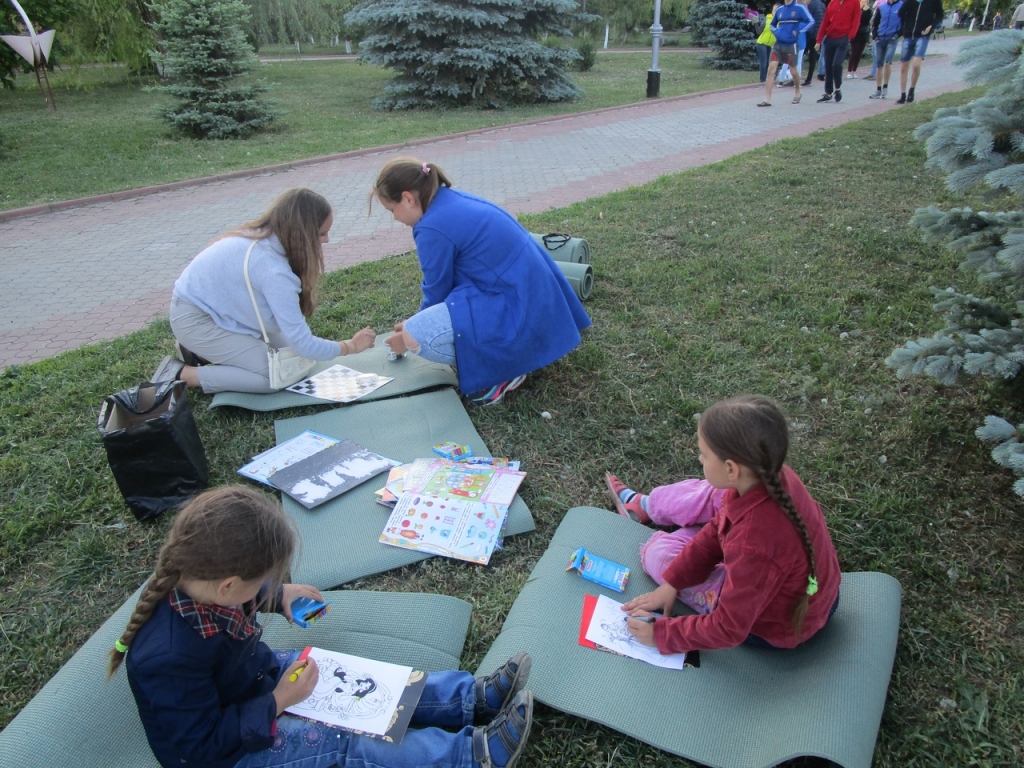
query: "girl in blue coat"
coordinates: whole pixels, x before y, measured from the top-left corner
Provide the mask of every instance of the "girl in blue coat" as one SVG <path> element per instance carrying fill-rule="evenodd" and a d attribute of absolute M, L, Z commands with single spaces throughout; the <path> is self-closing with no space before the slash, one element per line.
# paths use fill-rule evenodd
<path fill-rule="evenodd" d="M 163 768 L 330 768 L 428 768 L 512 768 L 520 756 L 532 723 L 532 694 L 524 689 L 530 667 L 530 656 L 520 652 L 488 677 L 475 678 L 466 671 L 431 672 L 404 738 L 398 745 L 285 714 L 283 710 L 308 698 L 320 678 L 315 660 L 299 661 L 297 651 L 273 651 L 262 641 L 256 610 L 281 611 L 291 620 L 290 603 L 299 596 L 321 599 L 320 593 L 311 586 L 281 584 L 295 553 L 297 536 L 277 502 L 251 489 L 231 485 L 199 495 L 178 514 L 127 627 L 111 651 L 110 675 L 125 661 L 128 679 L 150 747 Z"/>
<path fill-rule="evenodd" d="M 569 353 L 581 342 L 580 332 L 592 323 L 557 265 L 513 216 L 493 203 L 453 188 L 449 177 L 436 165 L 405 157 L 392 160 L 381 170 L 372 193 L 399 223 L 412 227 L 422 274 L 423 299 L 418 313 L 398 325 L 388 343 L 394 353 L 402 354 L 408 349 L 430 360 L 457 366 L 460 389 L 480 404 L 494 404 L 522 383 L 527 373 L 542 368 Z"/>

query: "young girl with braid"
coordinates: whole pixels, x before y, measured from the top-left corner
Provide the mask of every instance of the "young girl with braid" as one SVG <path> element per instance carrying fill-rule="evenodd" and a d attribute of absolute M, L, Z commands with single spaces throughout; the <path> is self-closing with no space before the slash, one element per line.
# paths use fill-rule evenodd
<path fill-rule="evenodd" d="M 125 661 L 128 679 L 151 748 L 163 768 L 195 766 L 206 768 L 327 768 L 334 766 L 411 768 L 426 765 L 509 767 L 515 764 L 529 735 L 533 697 L 525 688 L 531 657 L 520 652 L 488 677 L 475 678 L 463 671 L 431 672 L 408 731 L 398 745 L 283 714 L 284 709 L 307 699 L 320 678 L 315 660 L 298 661 L 299 651 L 273 651 L 262 642 L 257 610 L 281 611 L 291 620 L 290 604 L 298 596 L 322 599 L 314 587 L 281 583 L 292 562 L 297 542 L 293 527 L 276 502 L 254 490 L 232 485 L 199 495 L 179 513 L 128 625 L 111 652 L 110 675 Z"/>
<path fill-rule="evenodd" d="M 681 526 L 673 532 L 657 531 L 640 552 L 644 570 L 662 586 L 623 605 L 631 617 L 650 616 L 651 611 L 663 611 L 666 618 L 657 618 L 651 623 L 630 619 L 626 626 L 639 641 L 667 653 L 728 648 L 743 644 L 775 648 L 793 648 L 820 631 L 837 607 L 841 577 L 837 556 L 821 510 L 792 469 L 784 464 L 789 446 L 786 419 L 774 401 L 755 395 L 720 401 L 702 414 L 697 428 L 700 457 L 706 480 L 688 480 L 654 489 L 649 495 L 637 494 L 609 473 L 606 479 L 619 513 L 638 521 L 659 526 Z M 667 619 L 677 598 L 699 612 L 695 615 Z"/>

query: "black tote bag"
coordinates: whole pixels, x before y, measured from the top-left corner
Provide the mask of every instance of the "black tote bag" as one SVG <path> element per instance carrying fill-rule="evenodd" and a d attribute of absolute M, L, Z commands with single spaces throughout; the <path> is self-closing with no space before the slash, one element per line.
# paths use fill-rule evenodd
<path fill-rule="evenodd" d="M 106 450 L 110 466 L 122 495 L 137 519 L 142 520 L 153 518 L 166 510 L 180 506 L 207 485 L 208 467 L 205 453 L 188 399 L 185 383 L 180 380 L 156 383 L 147 382 L 107 397 L 101 408 L 97 425 Z"/>

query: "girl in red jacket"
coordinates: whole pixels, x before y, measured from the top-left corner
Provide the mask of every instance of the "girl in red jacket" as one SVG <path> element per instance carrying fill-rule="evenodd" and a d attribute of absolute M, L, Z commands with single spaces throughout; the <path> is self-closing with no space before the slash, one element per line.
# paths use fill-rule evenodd
<path fill-rule="evenodd" d="M 820 630 L 836 610 L 841 577 L 837 557 L 821 510 L 792 469 L 784 464 L 788 448 L 788 431 L 784 415 L 772 400 L 755 395 L 718 402 L 701 415 L 698 428 L 699 449 L 706 481 L 692 480 L 654 489 L 647 497 L 632 491 L 611 474 L 607 480 L 619 513 L 643 523 L 683 526 L 673 533 L 657 532 L 640 553 L 645 571 L 662 586 L 626 603 L 623 608 L 633 617 L 649 616 L 653 610 L 665 613 L 650 623 L 630 619 L 628 629 L 641 642 L 667 653 L 726 648 L 744 644 L 776 648 L 794 648 Z M 668 618 L 677 598 L 699 611 L 697 615 Z"/>

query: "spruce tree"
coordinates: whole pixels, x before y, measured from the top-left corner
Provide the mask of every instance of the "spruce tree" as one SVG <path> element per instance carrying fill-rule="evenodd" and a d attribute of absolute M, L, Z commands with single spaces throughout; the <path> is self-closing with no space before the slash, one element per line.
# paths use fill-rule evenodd
<path fill-rule="evenodd" d="M 933 306 L 942 316 L 942 328 L 931 336 L 909 341 L 885 359 L 901 379 L 923 374 L 950 386 L 968 375 L 1007 381 L 1018 376 L 1024 363 L 1024 140 L 1024 33 L 1005 29 L 965 43 L 954 63 L 969 68 L 964 79 L 970 84 L 991 86 L 982 97 L 958 108 L 938 109 L 932 121 L 919 127 L 914 136 L 926 141 L 927 166 L 946 173 L 946 187 L 959 194 L 984 183 L 992 197 L 1014 204 L 1014 209 L 999 212 L 977 211 L 967 207 L 942 211 L 935 206 L 919 209 L 910 222 L 922 229 L 927 240 L 942 242 L 961 259 L 960 268 L 974 279 L 981 297 L 951 287 L 930 289 L 938 302 Z M 997 443 L 992 457 L 1024 476 L 1024 446 L 1016 447 L 1024 432 L 1001 419 L 989 417 L 976 436 Z M 1024 480 L 1014 487 L 1024 497 Z"/>
<path fill-rule="evenodd" d="M 266 127 L 277 116 L 259 97 L 266 89 L 265 83 L 248 81 L 245 76 L 259 65 L 243 31 L 250 18 L 243 0 L 163 0 L 159 6 L 159 18 L 154 26 L 161 37 L 164 53 L 153 55 L 170 84 L 160 87 L 181 102 L 163 115 L 178 131 L 197 138 L 232 138 L 244 136 Z"/>
<path fill-rule="evenodd" d="M 569 100 L 581 94 L 566 70 L 580 58 L 572 47 L 551 47 L 542 42 L 545 37 L 572 37 L 569 24 L 585 18 L 576 12 L 577 4 L 571 0 L 367 0 L 346 15 L 346 23 L 366 33 L 360 44 L 360 59 L 396 71 L 396 76 L 385 85 L 384 94 L 373 103 L 378 109 L 439 108 L 473 105 L 494 108 L 510 105 Z"/>
<path fill-rule="evenodd" d="M 713 52 L 712 56 L 702 58 L 702 64 L 711 68 L 724 69 L 758 70 L 755 29 L 745 18 L 746 4 L 735 0 L 698 0 L 692 7 L 688 18 L 693 44 L 710 47 Z"/>

